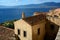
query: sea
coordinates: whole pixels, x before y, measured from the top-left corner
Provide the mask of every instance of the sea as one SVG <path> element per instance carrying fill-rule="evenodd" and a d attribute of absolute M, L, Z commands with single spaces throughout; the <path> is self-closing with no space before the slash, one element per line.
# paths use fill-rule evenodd
<path fill-rule="evenodd" d="M 0 23 L 2 23 L 8 21 L 14 20 L 17 19 L 21 19 L 22 12 L 24 12 L 26 17 L 28 17 L 32 16 L 34 12 L 47 12 L 53 8 L 0 8 Z"/>

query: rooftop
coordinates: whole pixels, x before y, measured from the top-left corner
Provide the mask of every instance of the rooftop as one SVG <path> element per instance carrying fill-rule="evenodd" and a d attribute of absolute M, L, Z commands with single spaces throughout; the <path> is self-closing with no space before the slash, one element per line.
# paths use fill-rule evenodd
<path fill-rule="evenodd" d="M 13 34 L 14 36 L 14 32 L 13 29 L 7 28 L 3 26 L 0 26 L 0 40 L 12 40 Z"/>
<path fill-rule="evenodd" d="M 38 23 L 46 18 L 44 14 L 40 14 L 40 15 L 31 16 L 31 17 L 24 18 L 22 19 L 28 23 L 28 24 L 33 25 L 38 24 Z"/>

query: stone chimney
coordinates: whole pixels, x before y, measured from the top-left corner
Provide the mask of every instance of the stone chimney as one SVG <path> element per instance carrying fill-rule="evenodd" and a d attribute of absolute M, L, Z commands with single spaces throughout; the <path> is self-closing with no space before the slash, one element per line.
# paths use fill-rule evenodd
<path fill-rule="evenodd" d="M 25 14 L 26 13 L 22 12 L 22 18 L 25 18 Z"/>
<path fill-rule="evenodd" d="M 52 10 L 49 10 L 49 12 L 52 12 Z"/>
<path fill-rule="evenodd" d="M 36 16 L 34 15 L 39 15 L 41 13 L 37 12 L 33 12 L 35 13 L 32 15 Z"/>

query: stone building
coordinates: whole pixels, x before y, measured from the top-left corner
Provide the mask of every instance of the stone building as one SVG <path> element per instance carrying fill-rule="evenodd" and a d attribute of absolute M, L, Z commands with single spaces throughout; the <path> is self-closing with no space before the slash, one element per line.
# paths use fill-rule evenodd
<path fill-rule="evenodd" d="M 14 27 L 15 27 L 14 31 L 16 35 L 19 35 L 17 36 L 21 39 L 19 40 L 55 40 L 57 34 L 59 29 L 60 24 L 59 19 L 60 21 L 60 8 L 52 10 L 51 10 L 48 12 L 35 12 L 33 16 L 29 17 L 25 17 L 25 15 L 26 14 L 22 13 L 22 19 L 18 20 L 19 21 L 14 22 Z"/>
<path fill-rule="evenodd" d="M 59 26 L 52 22 L 48 20 L 46 22 L 45 29 L 46 33 L 45 31 L 45 40 L 55 40 L 59 27 Z"/>
<path fill-rule="evenodd" d="M 15 27 L 15 31 L 14 29 L 15 33 L 16 34 L 19 36 L 20 40 L 44 40 L 45 30 L 45 26 L 46 22 L 45 19 L 45 15 L 41 14 L 39 15 L 37 15 L 29 17 L 26 18 L 25 15 L 22 15 L 22 19 L 18 20 L 19 21 L 14 22 Z"/>
<path fill-rule="evenodd" d="M 54 40 L 60 27 L 59 26 L 60 26 L 60 22 L 59 22 L 60 21 L 60 8 L 57 9 L 51 10 L 47 13 L 47 20 L 49 20 L 50 22 L 53 23 L 53 25 L 52 28 L 55 30 L 49 31 L 49 32 L 52 32 L 52 34 L 49 33 L 48 34 L 50 34 L 50 37 L 52 35 L 52 37 L 54 37 Z M 47 23 L 49 23 L 48 21 Z M 49 28 L 50 29 L 50 28 Z M 53 32 L 52 31 L 53 31 Z M 59 32 L 60 33 L 60 32 Z M 55 36 L 54 36 L 55 35 Z M 53 40 L 53 39 L 52 39 Z M 60 40 L 60 39 L 59 39 Z"/>

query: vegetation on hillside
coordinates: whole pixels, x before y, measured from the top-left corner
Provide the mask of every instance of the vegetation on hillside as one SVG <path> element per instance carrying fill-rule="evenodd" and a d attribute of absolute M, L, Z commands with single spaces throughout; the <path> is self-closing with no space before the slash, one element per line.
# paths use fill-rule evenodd
<path fill-rule="evenodd" d="M 17 20 L 13 20 L 11 21 L 7 21 L 3 23 L 0 24 L 0 25 L 10 28 L 14 29 L 14 22 Z"/>

